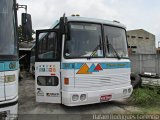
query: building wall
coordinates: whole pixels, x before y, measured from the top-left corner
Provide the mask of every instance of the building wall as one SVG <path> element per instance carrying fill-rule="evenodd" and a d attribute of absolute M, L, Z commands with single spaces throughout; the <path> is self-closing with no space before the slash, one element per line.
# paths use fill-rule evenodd
<path fill-rule="evenodd" d="M 155 39 L 155 35 L 152 34 L 142 29 L 137 29 L 139 30 L 133 30 L 127 31 L 127 35 L 128 43 L 129 47 L 131 47 L 132 53 L 139 54 L 156 54 Z"/>

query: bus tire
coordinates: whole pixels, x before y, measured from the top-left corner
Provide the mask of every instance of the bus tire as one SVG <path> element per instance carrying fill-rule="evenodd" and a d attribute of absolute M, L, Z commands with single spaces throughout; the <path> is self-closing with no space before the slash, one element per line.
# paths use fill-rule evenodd
<path fill-rule="evenodd" d="M 132 87 L 133 85 L 133 89 L 141 87 L 142 82 L 141 77 L 137 74 L 133 73 L 132 72 L 130 76 L 131 82 Z"/>

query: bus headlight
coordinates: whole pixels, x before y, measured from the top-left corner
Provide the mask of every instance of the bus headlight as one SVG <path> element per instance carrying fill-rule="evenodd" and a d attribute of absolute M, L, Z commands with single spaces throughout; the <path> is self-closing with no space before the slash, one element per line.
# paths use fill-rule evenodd
<path fill-rule="evenodd" d="M 81 94 L 80 96 L 80 100 L 83 101 L 86 99 L 86 94 Z"/>
<path fill-rule="evenodd" d="M 129 88 L 128 91 L 128 93 L 131 93 L 131 88 Z"/>
<path fill-rule="evenodd" d="M 6 75 L 5 78 L 5 83 L 8 83 L 16 81 L 15 80 L 15 75 Z"/>
<path fill-rule="evenodd" d="M 123 94 L 127 94 L 127 89 L 123 89 Z"/>
<path fill-rule="evenodd" d="M 72 100 L 75 101 L 77 101 L 79 99 L 79 95 L 76 94 L 72 96 Z"/>

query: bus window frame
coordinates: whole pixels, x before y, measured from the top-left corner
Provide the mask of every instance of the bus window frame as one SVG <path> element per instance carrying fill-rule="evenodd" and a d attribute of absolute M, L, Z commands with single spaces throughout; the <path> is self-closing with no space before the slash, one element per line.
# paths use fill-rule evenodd
<path fill-rule="evenodd" d="M 128 48 L 127 33 L 127 32 L 125 28 L 123 27 L 118 26 L 114 25 L 107 24 L 103 23 L 95 22 L 79 21 L 68 21 L 67 24 L 68 34 L 67 32 L 68 36 L 67 34 L 68 37 L 70 32 L 69 25 L 69 23 L 84 23 L 97 24 L 101 25 L 102 37 L 102 44 L 103 42 L 102 46 L 103 52 L 103 56 L 101 57 L 94 57 L 94 56 L 89 59 L 91 59 L 95 58 L 99 59 L 106 58 L 118 58 L 116 57 L 110 57 L 106 56 L 107 50 L 106 46 L 106 42 L 107 42 L 105 37 L 104 26 L 109 26 L 119 28 L 124 29 L 126 38 L 126 43 Z M 65 50 L 63 50 L 63 55 L 64 59 L 88 59 L 88 57 L 66 57 L 65 54 Z M 129 54 L 128 57 L 121 57 L 121 59 L 129 59 Z M 64 47 L 66 43 L 66 42 L 68 38 L 66 37 L 65 36 Z"/>
<path fill-rule="evenodd" d="M 18 58 L 19 54 L 19 50 L 18 41 L 18 23 L 17 16 L 17 12 L 16 5 L 17 7 L 16 0 L 13 0 L 13 10 L 14 14 L 12 15 L 14 15 L 13 20 L 14 24 L 13 22 L 14 26 L 14 38 L 15 42 L 14 40 L 15 43 L 14 43 L 17 48 L 16 52 L 15 50 L 16 54 L 7 55 L 3 54 L 5 55 L 0 55 L 0 61 L 1 61 L 15 60 L 15 61 L 19 60 L 19 56 Z"/>
<path fill-rule="evenodd" d="M 103 36 L 105 44 L 104 42 L 105 47 L 104 45 L 105 50 L 105 58 L 118 58 L 116 57 L 110 57 L 106 55 L 107 51 L 108 53 L 107 49 L 106 44 L 108 41 L 109 40 L 106 41 L 105 35 L 104 26 L 116 27 L 117 28 L 123 29 L 125 31 L 126 41 L 127 47 L 128 49 L 128 44 L 127 33 L 126 29 L 122 27 L 113 25 L 105 24 L 102 25 L 103 29 Z M 129 59 L 129 55 L 128 53 L 128 57 L 121 57 L 121 59 Z"/>
<path fill-rule="evenodd" d="M 65 37 L 64 45 L 63 46 L 65 47 L 65 45 L 68 39 L 68 36 L 70 37 L 70 33 L 69 24 L 72 23 L 80 23 L 93 24 L 100 25 L 101 29 L 102 40 L 100 41 L 103 43 L 106 42 L 103 40 L 105 40 L 103 36 L 104 36 L 103 33 L 104 35 L 103 30 L 103 24 L 102 23 L 94 22 L 80 21 L 68 21 L 67 23 L 67 27 L 68 33 L 66 35 L 67 37 Z M 88 57 L 66 57 L 65 54 L 65 49 L 63 51 L 63 57 L 66 59 L 87 59 L 90 57 L 86 56 Z M 102 47 L 101 45 L 103 52 L 103 56 L 101 57 L 97 57 L 93 56 L 89 59 L 95 58 L 99 58 L 97 59 L 101 58 L 105 58 L 105 48 L 103 44 L 102 44 Z"/>
<path fill-rule="evenodd" d="M 56 62 L 60 62 L 61 58 L 60 60 L 61 56 L 61 52 L 60 47 L 61 46 L 60 43 L 59 34 L 59 30 L 57 29 L 45 29 L 41 30 L 37 30 L 36 33 L 36 45 L 35 58 L 35 62 L 52 62 L 50 61 Z M 41 59 L 38 57 L 39 43 L 40 43 L 39 40 L 39 34 L 42 33 L 47 33 L 48 32 L 55 32 L 57 35 L 57 52 L 58 54 L 56 59 Z"/>

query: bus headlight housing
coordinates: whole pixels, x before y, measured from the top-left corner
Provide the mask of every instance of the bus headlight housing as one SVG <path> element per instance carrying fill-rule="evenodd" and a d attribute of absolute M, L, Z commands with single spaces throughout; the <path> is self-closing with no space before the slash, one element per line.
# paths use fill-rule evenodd
<path fill-rule="evenodd" d="M 75 94 L 76 95 L 72 95 L 72 99 L 73 101 L 77 101 L 79 99 L 79 95 Z"/>
<path fill-rule="evenodd" d="M 127 94 L 127 89 L 123 89 L 123 94 Z"/>
<path fill-rule="evenodd" d="M 81 94 L 80 97 L 81 102 L 82 101 L 86 100 L 86 94 Z"/>
<path fill-rule="evenodd" d="M 132 91 L 130 87 L 128 90 L 128 93 L 132 93 L 130 92 Z"/>
<path fill-rule="evenodd" d="M 14 82 L 16 78 L 15 79 L 15 75 L 6 75 L 5 78 L 5 83 L 7 83 Z"/>

